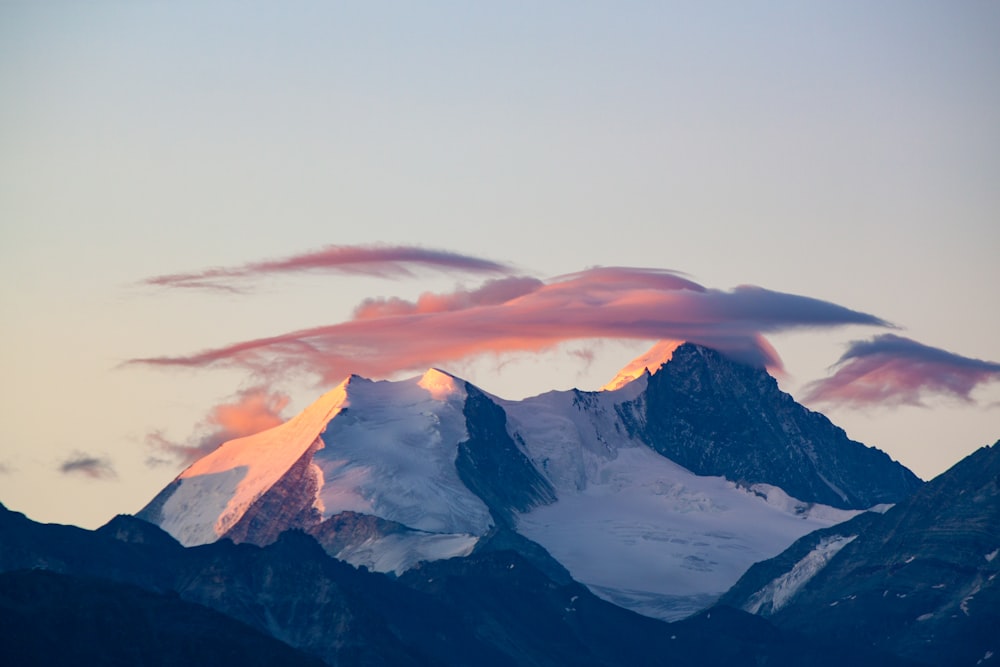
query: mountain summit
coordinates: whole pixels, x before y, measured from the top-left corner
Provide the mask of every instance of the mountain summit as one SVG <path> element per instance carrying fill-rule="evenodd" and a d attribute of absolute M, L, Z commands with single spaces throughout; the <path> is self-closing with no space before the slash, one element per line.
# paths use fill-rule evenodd
<path fill-rule="evenodd" d="M 913 474 L 881 452 L 852 441 L 825 418 L 796 404 L 765 371 L 733 362 L 710 349 L 685 343 L 653 374 L 641 373 L 615 390 L 551 392 L 519 401 L 505 401 L 441 370 L 393 383 L 352 376 L 284 425 L 226 443 L 184 471 L 139 513 L 189 546 L 224 538 L 266 546 L 291 527 L 309 531 L 332 556 L 376 570 L 401 574 L 418 563 L 473 554 L 499 539 L 545 567 L 563 568 L 604 598 L 646 614 L 672 620 L 703 608 L 732 585 L 752 563 L 776 555 L 806 533 L 843 521 L 874 504 L 898 502 L 921 484 Z"/>
<path fill-rule="evenodd" d="M 779 389 L 776 380 L 763 369 L 732 362 L 717 351 L 687 343 L 675 349 L 670 361 L 651 377 L 639 408 L 645 417 L 640 436 L 658 452 L 700 475 L 720 475 L 737 482 L 773 484 L 798 499 L 848 509 L 896 502 L 921 486 L 913 473 L 881 451 L 851 440 L 822 414 L 808 410 Z"/>

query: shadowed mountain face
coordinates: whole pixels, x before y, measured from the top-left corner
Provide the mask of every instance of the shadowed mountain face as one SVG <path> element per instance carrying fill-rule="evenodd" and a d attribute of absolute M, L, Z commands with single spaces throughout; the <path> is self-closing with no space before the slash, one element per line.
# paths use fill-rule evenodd
<path fill-rule="evenodd" d="M 22 570 L 0 574 L 0 639 L 6 664 L 27 667 L 60 664 L 121 665 L 146 665 L 152 667 L 239 665 L 249 667 L 277 665 L 321 667 L 322 662 L 225 615 L 171 595 L 160 594 L 103 579 L 63 574 L 42 570 Z"/>
<path fill-rule="evenodd" d="M 980 449 L 882 515 L 869 514 L 803 538 L 779 557 L 754 566 L 724 598 L 723 602 L 769 616 L 779 626 L 840 641 L 882 648 L 901 656 L 936 665 L 986 664 L 994 656 L 1000 656 L 1000 471 L 1000 443 Z"/>
<path fill-rule="evenodd" d="M 468 439 L 459 444 L 455 463 L 457 471 L 464 484 L 486 503 L 496 524 L 510 525 L 516 512 L 526 512 L 534 507 L 556 502 L 555 490 L 520 449 L 508 433 L 506 414 L 503 409 L 473 385 L 466 383 L 467 396 L 464 407 Z"/>
<path fill-rule="evenodd" d="M 910 471 L 884 453 L 851 440 L 822 414 L 810 411 L 779 390 L 776 382 L 766 371 L 731 361 L 716 351 L 686 343 L 675 350 L 672 359 L 648 379 L 648 388 L 639 401 L 646 420 L 638 429 L 643 439 L 658 452 L 700 475 L 719 475 L 744 484 L 766 483 L 782 488 L 786 493 L 802 501 L 823 503 L 834 507 L 861 509 L 884 503 L 896 503 L 920 487 L 921 481 Z"/>
<path fill-rule="evenodd" d="M 0 581 L 0 602 L 5 627 L 17 628 L 66 616 L 60 610 L 108 605 L 132 619 L 122 627 L 152 632 L 162 623 L 166 634 L 135 641 L 138 647 L 154 646 L 185 621 L 178 614 L 194 602 L 233 618 L 232 630 L 221 631 L 210 655 L 222 665 L 234 662 L 217 656 L 238 648 L 229 643 L 245 641 L 263 657 L 276 656 L 272 664 L 310 664 L 277 644 L 257 644 L 261 631 L 331 665 L 625 665 L 724 665 L 766 662 L 770 665 L 906 664 L 869 651 L 836 650 L 771 627 L 767 622 L 733 610 L 717 612 L 712 623 L 704 619 L 668 624 L 634 614 L 597 598 L 577 582 L 554 580 L 517 553 L 499 548 L 419 566 L 398 579 L 352 567 L 327 556 L 314 539 L 300 532 L 288 532 L 266 548 L 226 541 L 185 549 L 153 525 L 122 515 L 94 533 L 66 526 L 37 524 L 0 506 L 0 572 L 42 566 L 51 571 L 42 583 L 23 582 L 24 572 Z M 62 648 L 39 645 L 39 633 L 5 636 L 5 654 L 32 656 L 25 664 L 50 664 Z M 94 623 L 77 622 L 69 615 L 64 620 L 80 631 L 95 630 L 94 642 L 121 638 L 121 633 Z M 168 656 L 197 654 L 201 633 L 177 636 Z M 81 655 L 118 655 L 88 644 Z M 42 601 L 33 608 L 26 600 L 37 593 Z M 208 628 L 224 622 L 205 620 Z"/>

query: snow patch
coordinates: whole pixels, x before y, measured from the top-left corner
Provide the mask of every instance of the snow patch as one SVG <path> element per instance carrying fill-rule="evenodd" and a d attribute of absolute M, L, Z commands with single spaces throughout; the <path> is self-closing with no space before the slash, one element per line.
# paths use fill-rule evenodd
<path fill-rule="evenodd" d="M 371 570 L 399 575 L 421 562 L 468 556 L 478 541 L 478 536 L 458 534 L 438 534 L 415 531 L 407 531 L 368 539 L 361 543 L 347 547 L 339 552 L 336 557 L 357 566 L 364 566 Z"/>
<path fill-rule="evenodd" d="M 770 505 L 784 512 L 798 516 L 837 523 L 842 522 L 861 514 L 864 510 L 847 510 L 810 502 L 805 502 L 791 496 L 779 487 L 767 484 L 760 483 L 749 486 L 749 492 L 762 498 Z"/>
<path fill-rule="evenodd" d="M 791 570 L 773 580 L 749 598 L 743 609 L 750 613 L 757 614 L 764 610 L 770 613 L 775 613 L 787 604 L 802 587 L 809 581 L 844 547 L 855 539 L 857 535 L 850 536 L 836 536 L 822 539 L 816 547 L 794 565 Z"/>
<path fill-rule="evenodd" d="M 896 505 L 893 503 L 882 503 L 870 507 L 867 511 L 884 514 Z"/>

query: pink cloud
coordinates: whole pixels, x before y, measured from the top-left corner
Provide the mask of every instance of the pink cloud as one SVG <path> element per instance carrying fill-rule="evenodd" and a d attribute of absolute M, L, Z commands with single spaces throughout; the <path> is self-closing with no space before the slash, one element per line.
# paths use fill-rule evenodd
<path fill-rule="evenodd" d="M 415 303 L 398 299 L 362 302 L 352 320 L 247 341 L 186 356 L 137 359 L 130 362 L 150 365 L 199 367 L 222 365 L 243 367 L 274 378 L 293 370 L 316 374 L 322 384 L 334 384 L 350 373 L 382 378 L 401 371 L 417 371 L 486 354 L 543 351 L 564 342 L 598 339 L 684 340 L 712 347 L 748 363 L 780 369 L 780 359 L 761 334 L 805 327 L 828 327 L 849 324 L 891 326 L 877 317 L 817 299 L 746 286 L 727 291 L 706 288 L 676 273 L 668 270 L 616 267 L 590 269 L 543 282 L 528 278 L 510 278 L 489 282 L 479 289 L 421 296 Z"/>
<path fill-rule="evenodd" d="M 240 292 L 239 281 L 263 275 L 323 271 L 384 277 L 407 277 L 413 275 L 413 270 L 419 268 L 479 274 L 508 274 L 513 269 L 502 263 L 452 252 L 408 246 L 353 246 L 331 245 L 318 250 L 278 259 L 253 262 L 233 267 L 218 267 L 190 273 L 180 273 L 157 276 L 144 280 L 142 284 L 175 288 L 189 288 Z"/>
<path fill-rule="evenodd" d="M 284 423 L 281 413 L 290 400 L 282 393 L 270 391 L 261 385 L 238 392 L 234 400 L 214 406 L 195 430 L 201 434 L 192 436 L 187 443 L 179 443 L 169 440 L 158 431 L 147 435 L 147 443 L 160 452 L 188 464 L 194 462 L 229 440 L 254 434 Z"/>
<path fill-rule="evenodd" d="M 836 370 L 832 376 L 812 383 L 807 387 L 806 401 L 861 407 L 871 405 L 924 405 L 923 397 L 934 394 L 949 396 L 973 403 L 971 393 L 977 386 L 993 381 L 1000 381 L 1000 363 L 986 361 L 965 357 L 903 337 L 891 334 L 881 334 L 870 340 L 852 342 L 847 351 L 834 366 Z"/>
<path fill-rule="evenodd" d="M 358 320 L 372 319 L 384 317 L 451 311 L 474 307 L 501 304 L 539 289 L 545 285 L 538 279 L 527 277 L 507 277 L 488 281 L 478 288 L 473 290 L 457 289 L 453 292 L 445 294 L 424 293 L 414 302 L 396 298 L 385 299 L 379 298 L 366 299 L 355 309 L 354 318 Z"/>

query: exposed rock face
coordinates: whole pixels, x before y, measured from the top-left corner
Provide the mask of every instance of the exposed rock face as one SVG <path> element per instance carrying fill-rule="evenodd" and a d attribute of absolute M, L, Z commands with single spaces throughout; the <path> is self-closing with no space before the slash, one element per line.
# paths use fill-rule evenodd
<path fill-rule="evenodd" d="M 458 445 L 458 453 L 455 464 L 460 477 L 465 486 L 482 499 L 490 509 L 495 521 L 509 525 L 515 512 L 525 512 L 536 506 L 556 501 L 555 491 L 508 434 L 506 412 L 474 386 L 466 383 L 467 396 L 464 408 L 469 438 Z"/>
<path fill-rule="evenodd" d="M 866 525 L 855 525 L 862 517 L 829 529 L 828 534 L 857 534 L 784 605 L 770 616 L 780 626 L 815 636 L 831 636 L 837 641 L 859 643 L 884 649 L 901 656 L 936 665 L 976 664 L 990 655 L 1000 656 L 1000 515 L 1000 443 L 976 451 L 883 515 L 867 515 Z M 821 536 L 809 535 L 781 556 L 749 571 L 723 600 L 727 603 L 747 608 L 756 590 L 784 574 L 807 552 L 806 540 L 816 541 Z"/>
<path fill-rule="evenodd" d="M 716 351 L 686 343 L 675 350 L 672 359 L 648 379 L 648 388 L 638 404 L 645 412 L 644 424 L 638 426 L 642 438 L 659 452 L 699 475 L 720 475 L 738 483 L 765 483 L 781 487 L 788 494 L 803 501 L 817 502 L 840 508 L 860 509 L 901 500 L 920 487 L 921 481 L 904 466 L 891 460 L 884 452 L 851 440 L 825 417 L 796 403 L 791 396 L 779 390 L 776 382 L 766 371 L 731 361 Z"/>

